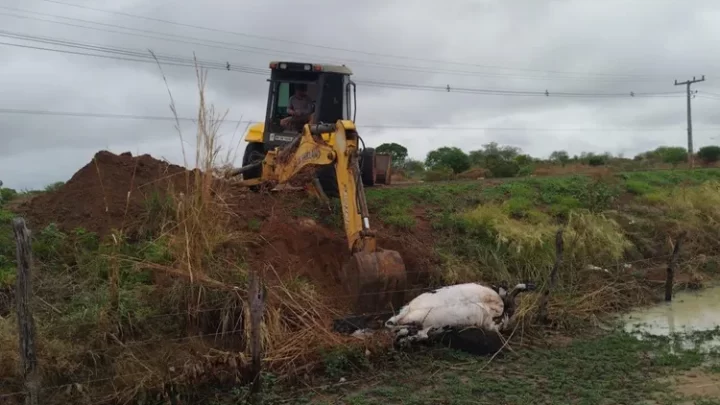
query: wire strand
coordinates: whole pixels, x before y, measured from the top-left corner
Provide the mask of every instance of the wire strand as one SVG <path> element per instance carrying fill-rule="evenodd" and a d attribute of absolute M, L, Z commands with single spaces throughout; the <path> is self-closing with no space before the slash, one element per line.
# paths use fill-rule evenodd
<path fill-rule="evenodd" d="M 615 127 L 597 128 L 581 127 L 573 128 L 531 127 L 485 127 L 481 126 L 405 125 L 374 123 L 368 124 L 359 124 L 359 128 L 386 129 L 406 129 L 437 130 L 488 131 L 517 131 L 540 132 L 590 132 L 661 131 L 680 131 L 685 129 L 681 127 L 674 128 L 648 127 Z M 119 119 L 136 120 L 163 121 L 175 121 L 175 116 L 164 116 L 106 113 L 79 112 L 4 108 L 0 108 L 0 114 L 42 115 L 51 116 L 61 116 L 87 118 Z M 250 124 L 263 123 L 265 119 L 243 120 L 222 119 L 224 123 L 245 123 Z M 718 131 L 720 127 L 702 127 L 693 129 L 696 131 Z M 181 121 L 197 122 L 197 118 L 185 117 L 177 117 Z"/>
<path fill-rule="evenodd" d="M 118 11 L 92 7 L 88 6 L 54 0 L 41 0 L 51 3 L 72 7 L 117 15 L 149 21 L 159 22 L 172 25 L 179 26 L 212 32 L 271 41 L 287 44 L 301 45 L 311 47 L 336 51 L 350 52 L 356 54 L 364 54 L 370 56 L 374 56 L 417 61 L 435 63 L 445 65 L 452 64 L 489 69 L 510 70 L 517 71 L 572 75 L 592 75 L 600 77 L 610 77 L 625 78 L 636 80 L 649 77 L 644 74 L 618 74 L 577 72 L 523 68 L 516 68 L 446 60 L 395 55 L 336 47 L 291 40 L 238 32 L 196 25 L 177 22 L 169 20 L 149 17 Z M 657 79 L 665 82 L 665 79 Z"/>

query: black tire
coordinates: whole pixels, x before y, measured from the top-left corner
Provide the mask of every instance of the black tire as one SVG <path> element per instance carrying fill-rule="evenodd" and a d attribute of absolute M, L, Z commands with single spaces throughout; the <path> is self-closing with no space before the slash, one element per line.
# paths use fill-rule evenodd
<path fill-rule="evenodd" d="M 255 142 L 252 142 L 247 144 L 242 161 L 242 167 L 252 163 L 263 160 L 266 154 L 264 144 Z M 262 168 L 261 166 L 242 173 L 244 180 L 259 178 L 262 174 Z M 249 188 L 253 191 L 260 191 L 260 186 L 252 186 Z"/>
<path fill-rule="evenodd" d="M 320 183 L 321 187 L 328 198 L 339 198 L 339 191 L 337 183 L 336 170 L 334 164 L 330 164 L 325 166 L 319 167 L 316 172 L 316 176 Z"/>
<path fill-rule="evenodd" d="M 365 148 L 361 153 L 360 159 L 359 163 L 360 163 L 361 176 L 362 180 L 364 186 L 371 187 L 376 184 L 375 161 L 375 148 Z"/>

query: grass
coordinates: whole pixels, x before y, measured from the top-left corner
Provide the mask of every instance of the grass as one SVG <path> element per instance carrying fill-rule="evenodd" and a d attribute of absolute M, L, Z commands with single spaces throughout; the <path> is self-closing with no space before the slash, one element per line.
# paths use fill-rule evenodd
<path fill-rule="evenodd" d="M 641 341 L 623 332 L 613 332 L 598 336 L 576 339 L 569 343 L 549 348 L 541 347 L 519 349 L 489 363 L 487 358 L 479 359 L 447 350 L 435 350 L 424 355 L 416 355 L 397 362 L 389 369 L 373 369 L 356 388 L 335 388 L 314 398 L 316 404 L 331 404 L 338 400 L 348 404 L 493 404 L 639 404 L 713 404 L 718 398 L 683 395 L 674 389 L 673 378 L 701 370 L 720 379 L 717 369 L 710 365 L 720 361 L 720 352 L 702 353 L 695 350 L 682 350 L 668 344 L 668 338 L 650 336 Z M 688 337 L 697 340 L 706 340 L 720 335 L 719 331 Z"/>
<path fill-rule="evenodd" d="M 168 366 L 205 368 L 200 380 L 211 382 L 231 374 L 240 379 L 236 366 L 246 364 L 247 325 L 237 329 L 235 322 L 247 313 L 246 288 L 249 268 L 242 258 L 249 236 L 262 227 L 264 219 L 251 216 L 243 233 L 232 227 L 232 213 L 221 202 L 222 188 L 207 192 L 211 177 L 188 177 L 188 188 L 197 191 L 183 198 L 154 195 L 147 203 L 148 223 L 144 239 L 128 242 L 121 228 L 104 240 L 84 230 L 62 231 L 52 225 L 35 233 L 33 249 L 42 275 L 35 292 L 46 302 L 38 305 L 40 357 L 54 359 L 55 364 L 45 366 L 45 382 L 60 385 L 74 378 L 95 379 L 142 372 L 146 378 L 115 381 L 120 397 L 126 399 L 159 388 Z M 552 327 L 568 332 L 583 329 L 599 316 L 653 301 L 653 287 L 616 265 L 640 253 L 638 239 L 668 251 L 667 234 L 686 227 L 698 235 L 685 254 L 711 253 L 718 245 L 712 234 L 718 215 L 714 203 L 719 196 L 715 172 L 702 170 L 680 175 L 674 172 L 621 174 L 601 179 L 574 176 L 563 178 L 531 178 L 496 184 L 454 183 L 368 190 L 368 201 L 381 226 L 398 235 L 418 232 L 419 221 L 426 221 L 432 234 L 432 247 L 440 254 L 443 282 L 532 280 L 542 285 L 555 258 L 553 240 L 557 226 L 565 226 L 565 264 L 559 275 L 559 289 L 551 296 Z M 641 350 L 647 343 L 632 343 L 617 336 L 572 346 L 567 356 L 542 349 L 499 365 L 505 376 L 528 370 L 520 384 L 483 375 L 482 381 L 471 376 L 483 372 L 479 363 L 462 372 L 440 372 L 432 384 L 434 397 L 451 396 L 457 404 L 472 398 L 506 398 L 517 403 L 537 394 L 542 385 L 542 399 L 559 398 L 561 388 L 579 374 L 585 382 L 574 381 L 579 403 L 589 403 L 621 376 L 601 373 L 597 379 L 583 371 L 595 351 L 609 352 L 601 371 L 618 361 L 617 372 L 627 367 L 612 350 Z M 286 376 L 302 365 L 320 365 L 327 375 L 337 379 L 353 370 L 378 369 L 344 339 L 327 331 L 327 322 L 334 314 L 308 280 L 290 277 L 269 289 L 270 298 L 263 333 L 269 375 Z M 406 404 L 424 400 L 429 382 L 423 373 L 386 375 L 398 384 L 351 394 L 346 403 L 376 403 L 384 398 L 406 398 Z M 0 250 L 0 290 L 12 288 L 14 277 L 14 251 L 8 226 L 12 213 L 0 210 L 0 236 L 7 239 Z M 338 228 L 341 224 L 337 203 L 328 216 L 309 200 L 297 205 L 294 215 L 312 217 L 325 226 Z M 0 326 L 0 340 L 7 353 L 16 353 L 13 322 Z M 536 294 L 522 301 L 519 315 L 530 328 Z M 194 395 L 186 389 L 193 376 L 184 372 L 174 378 L 185 398 Z M 580 269 L 591 263 L 612 269 L 607 278 Z M 684 271 L 711 271 L 713 261 L 693 261 Z M 647 387 L 636 385 L 632 394 L 621 388 L 616 397 L 637 398 Z M 12 371 L 17 365 L 17 356 L 3 356 L 2 369 Z M 85 367 L 87 354 L 106 365 L 101 369 Z M 447 359 L 433 359 L 433 373 L 453 363 Z M 20 389 L 19 381 L 8 373 L 8 388 Z M 219 333 L 211 342 L 187 337 Z M 422 357 L 412 363 L 415 368 L 427 367 L 428 358 Z M 231 256 L 218 254 L 218 246 L 232 246 Z M 634 374 L 624 379 L 640 385 Z M 57 285 L 67 286 L 59 294 Z M 350 348 L 339 352 L 331 347 Z"/>
<path fill-rule="evenodd" d="M 233 326 L 247 311 L 245 292 L 249 270 L 242 257 L 249 237 L 263 226 L 263 218 L 251 216 L 243 233 L 232 227 L 231 214 L 214 194 L 206 194 L 208 177 L 188 177 L 189 188 L 198 191 L 183 198 L 154 196 L 147 203 L 149 223 L 145 239 L 130 243 L 120 229 L 104 241 L 84 230 L 62 231 L 52 225 L 35 233 L 33 248 L 43 275 L 35 291 L 47 304 L 39 303 L 41 358 L 55 358 L 55 364 L 44 372 L 48 385 L 69 382 L 68 374 L 90 380 L 143 371 L 146 376 L 140 389 L 138 380 L 116 381 L 123 399 L 158 387 L 164 379 L 161 369 L 184 364 L 207 369 L 202 381 L 214 381 L 224 375 L 239 375 L 233 364 L 245 364 L 247 327 Z M 543 285 L 555 258 L 553 239 L 557 226 L 565 226 L 565 264 L 559 275 L 559 287 L 551 297 L 552 326 L 568 333 L 585 328 L 599 316 L 653 301 L 653 287 L 617 265 L 632 258 L 650 256 L 640 241 L 667 254 L 667 236 L 680 229 L 692 229 L 696 236 L 685 252 L 685 258 L 700 252 L 711 255 L 719 242 L 713 237 L 718 191 L 715 172 L 702 170 L 680 175 L 675 172 L 622 174 L 600 179 L 577 176 L 562 178 L 531 178 L 490 185 L 464 182 L 368 190 L 368 201 L 381 226 L 396 235 L 417 234 L 421 220 L 429 225 L 432 247 L 440 256 L 443 282 L 531 280 Z M 331 347 L 343 347 L 348 341 L 327 331 L 327 322 L 334 313 L 305 279 L 289 278 L 269 289 L 270 298 L 263 333 L 269 375 L 284 376 L 303 365 L 321 365 L 329 376 L 339 377 L 349 369 L 376 367 L 350 349 L 340 354 Z M 519 372 L 515 364 L 538 374 L 519 385 L 484 377 L 482 384 L 465 373 L 443 373 L 435 395 L 453 395 L 455 399 L 509 394 L 502 387 L 515 387 L 514 402 L 534 394 L 542 382 L 547 399 L 561 389 L 538 377 L 543 374 L 564 381 L 557 368 L 580 372 L 578 364 L 547 363 L 542 350 L 512 362 L 501 365 L 508 374 Z M 421 400 L 426 382 L 419 373 L 412 384 L 383 387 L 382 392 L 350 396 L 349 403 L 376 403 L 383 394 L 408 397 L 408 403 Z M 0 211 L 6 243 L 0 246 L 0 280 L 7 290 L 14 282 L 13 246 L 8 226 L 12 213 Z M 341 223 L 337 203 L 328 216 L 311 201 L 302 201 L 293 215 L 313 218 L 325 226 L 338 228 Z M 623 350 L 639 348 L 618 337 L 580 346 L 569 353 L 582 359 L 604 346 L 627 345 Z M 527 295 L 518 313 L 530 331 L 537 295 Z M 0 329 L 0 338 L 8 353 L 15 353 L 14 326 L 10 322 Z M 712 259 L 691 261 L 682 271 L 712 273 Z M 603 381 L 590 379 L 579 398 L 590 402 Z M 608 276 L 582 270 L 588 263 L 611 269 Z M 84 367 L 86 354 L 106 364 L 101 370 Z M 13 370 L 17 365 L 17 357 L 3 355 L 2 370 Z M 212 343 L 186 337 L 219 333 Z M 230 256 L 217 254 L 219 246 L 233 246 Z M 181 385 L 193 380 L 184 372 L 175 379 Z M 19 388 L 19 382 L 8 374 L 10 387 Z M 151 342 L 128 350 L 124 345 Z M 68 286 L 59 294 L 56 285 Z"/>

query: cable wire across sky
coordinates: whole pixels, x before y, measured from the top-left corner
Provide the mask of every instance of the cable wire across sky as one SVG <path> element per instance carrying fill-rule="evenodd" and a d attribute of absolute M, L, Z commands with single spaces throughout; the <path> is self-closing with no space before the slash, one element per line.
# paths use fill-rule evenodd
<path fill-rule="evenodd" d="M 355 80 L 358 84 L 366 86 L 397 89 L 485 95 L 504 96 L 567 97 L 605 98 L 612 97 L 683 97 L 685 93 L 681 91 L 669 92 L 638 92 L 628 91 L 623 93 L 617 92 L 610 93 L 588 92 L 567 92 L 497 89 L 458 87 L 447 85 L 427 85 L 414 83 L 386 82 L 371 80 Z M 55 39 L 48 37 L 35 36 L 3 30 L 0 30 L 0 37 L 14 39 L 34 43 L 39 43 L 59 46 L 74 49 L 80 49 L 94 52 L 81 52 L 55 48 L 42 47 L 16 43 L 0 42 L 0 45 L 71 54 L 114 59 L 131 62 L 157 63 L 149 52 L 125 48 L 111 47 L 102 45 Z M 231 71 L 265 76 L 269 74 L 269 68 L 262 68 L 238 64 L 231 62 L 197 60 L 198 66 L 209 69 Z M 171 66 L 194 67 L 195 60 L 185 57 L 160 53 L 156 54 L 158 61 Z"/>
<path fill-rule="evenodd" d="M 480 126 L 412 125 L 378 124 L 358 124 L 359 128 L 386 129 L 452 130 L 473 131 L 517 131 L 540 132 L 608 132 L 663 131 L 674 131 L 681 130 L 684 128 L 652 127 L 608 127 L 604 128 L 580 127 L 571 128 L 563 127 L 486 127 Z M 112 119 L 163 121 L 175 121 L 176 117 L 172 116 L 142 115 L 107 113 L 98 113 L 44 110 L 0 108 L 0 114 L 44 115 L 49 116 L 57 116 Z M 264 122 L 264 119 L 252 120 L 242 120 L 222 119 L 223 123 L 251 124 Z M 720 131 L 720 127 L 705 127 L 697 130 L 706 131 Z M 197 118 L 177 117 L 177 120 L 195 122 Z"/>
<path fill-rule="evenodd" d="M 480 64 L 468 62 L 414 57 L 401 55 L 382 53 L 324 45 L 292 40 L 238 32 L 216 28 L 184 23 L 123 12 L 55 0 L 41 0 L 48 3 L 52 3 L 64 6 L 133 18 L 148 21 L 152 21 L 187 28 L 191 28 L 204 31 L 227 34 L 242 37 L 277 42 L 284 44 L 300 45 L 314 48 L 358 54 L 363 54 L 369 56 L 389 58 L 446 65 L 458 65 L 486 69 L 504 70 L 563 75 L 574 75 L 586 79 L 590 76 L 630 80 L 634 81 L 651 79 L 645 74 L 623 74 L 601 73 L 579 72 L 510 67 Z M 657 77 L 654 81 L 663 81 L 667 79 Z M 36 13 L 28 10 L 14 9 L 30 13 Z M 287 54 L 284 50 L 279 52 Z"/>

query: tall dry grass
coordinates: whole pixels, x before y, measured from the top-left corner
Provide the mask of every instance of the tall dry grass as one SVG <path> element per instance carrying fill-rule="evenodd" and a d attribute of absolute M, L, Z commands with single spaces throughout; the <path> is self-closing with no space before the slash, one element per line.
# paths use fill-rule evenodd
<path fill-rule="evenodd" d="M 175 278 L 166 298 L 170 305 L 184 306 L 188 314 L 189 334 L 216 333 L 227 334 L 234 342 L 231 346 L 234 353 L 240 352 L 243 362 L 238 362 L 236 371 L 241 375 L 245 359 L 250 357 L 245 343 L 249 338 L 248 272 L 255 272 L 266 280 L 273 280 L 272 284 L 266 283 L 266 304 L 262 333 L 265 366 L 281 375 L 292 376 L 299 370 L 308 371 L 319 363 L 319 350 L 350 341 L 331 332 L 331 321 L 335 313 L 322 297 L 315 293 L 311 285 L 269 276 L 277 275 L 268 263 L 259 268 L 250 268 L 242 258 L 247 252 L 248 243 L 264 243 L 257 236 L 239 230 L 237 224 L 244 208 L 253 209 L 260 207 L 238 207 L 239 195 L 246 193 L 214 175 L 218 167 L 225 167 L 232 163 L 233 152 L 228 152 L 221 158 L 224 150 L 236 148 L 221 145 L 219 129 L 226 114 L 216 114 L 213 106 L 209 106 L 205 97 L 207 73 L 196 66 L 198 98 L 197 126 L 195 136 L 194 168 L 186 173 L 186 193 L 169 190 L 172 200 L 172 212 L 168 216 L 173 222 L 162 235 L 175 259 L 171 267 L 147 263 L 138 264 Z M 185 137 L 181 130 L 172 93 L 163 72 L 163 76 L 171 101 L 171 109 L 176 119 L 176 129 L 183 144 Z M 207 352 L 218 352 L 217 338 L 213 338 L 214 342 L 206 346 Z M 219 301 L 223 303 L 224 309 L 213 311 Z M 183 145 L 183 156 L 187 163 L 187 151 Z M 242 201 L 253 201 L 250 197 Z"/>
<path fill-rule="evenodd" d="M 59 314 L 51 309 L 42 315 L 38 330 L 38 352 L 47 392 L 44 396 L 46 403 L 123 403 L 152 395 L 178 395 L 201 403 L 196 394 L 205 386 L 235 385 L 242 380 L 250 356 L 246 345 L 249 335 L 248 276 L 251 271 L 267 276 L 274 274 L 272 266 L 261 263 L 252 269 L 248 264 L 247 251 L 252 244 L 267 243 L 237 226 L 246 209 L 264 209 L 256 206 L 241 207 L 240 200 L 252 205 L 253 197 L 240 198 L 244 192 L 214 175 L 215 169 L 232 162 L 234 145 L 221 145 L 221 125 L 227 113 L 218 114 L 206 99 L 207 73 L 196 66 L 198 105 L 193 152 L 185 140 L 193 139 L 182 132 L 173 95 L 162 67 L 158 64 L 169 94 L 187 170 L 182 186 L 172 181 L 163 195 L 153 195 L 147 203 L 147 233 L 153 238 L 141 247 L 130 249 L 122 228 L 114 231 L 110 242 L 86 268 L 67 275 L 74 306 L 81 302 L 81 308 L 68 308 L 60 305 Z M 289 378 L 309 371 L 320 364 L 320 351 L 350 340 L 331 333 L 330 325 L 334 312 L 309 284 L 279 277 L 266 278 L 266 306 L 262 327 L 263 359 L 265 370 Z M 0 378 L 0 393 L 23 389 L 18 372 L 17 335 L 15 322 L 0 322 Z M 80 278 L 83 271 L 96 274 L 107 271 L 108 279 L 92 290 L 83 290 Z M 121 280 L 132 272 L 148 272 L 153 274 L 154 285 L 127 285 Z M 161 263 L 141 255 L 133 256 L 139 250 L 158 250 L 170 259 Z"/>

